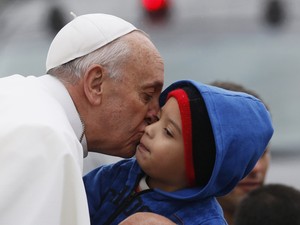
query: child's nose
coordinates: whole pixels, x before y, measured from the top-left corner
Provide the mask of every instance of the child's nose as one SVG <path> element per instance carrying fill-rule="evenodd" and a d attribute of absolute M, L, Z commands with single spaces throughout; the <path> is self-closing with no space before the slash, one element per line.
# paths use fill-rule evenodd
<path fill-rule="evenodd" d="M 147 125 L 145 129 L 145 133 L 150 137 L 152 138 L 154 135 L 154 130 L 156 122 L 153 123 L 148 125 Z"/>

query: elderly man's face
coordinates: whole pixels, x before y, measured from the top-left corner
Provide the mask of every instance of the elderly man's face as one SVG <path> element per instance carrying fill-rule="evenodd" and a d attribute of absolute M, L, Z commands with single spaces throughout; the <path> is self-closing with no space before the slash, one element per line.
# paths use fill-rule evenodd
<path fill-rule="evenodd" d="M 103 94 L 101 105 L 99 109 L 99 117 L 95 123 L 98 122 L 99 126 L 94 132 L 97 136 L 96 140 L 100 143 L 94 142 L 92 148 L 102 153 L 124 157 L 130 157 L 134 155 L 138 143 L 141 137 L 144 132 L 145 126 L 155 118 L 159 110 L 159 96 L 162 90 L 164 77 L 164 64 L 157 50 L 149 40 L 143 36 L 139 35 L 133 35 L 133 38 L 129 40 L 131 45 L 135 46 L 135 51 L 122 66 L 122 72 L 121 79 L 107 79 L 103 84 Z"/>

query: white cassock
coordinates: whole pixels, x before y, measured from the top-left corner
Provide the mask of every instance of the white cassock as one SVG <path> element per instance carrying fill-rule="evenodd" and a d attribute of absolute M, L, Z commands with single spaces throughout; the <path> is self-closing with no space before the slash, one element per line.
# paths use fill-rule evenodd
<path fill-rule="evenodd" d="M 39 77 L 25 77 L 17 75 L 0 79 L 0 225 L 86 225 L 90 224 L 87 202 L 82 177 L 83 158 L 86 153 L 86 142 L 83 133 L 83 127 L 78 113 L 66 89 L 56 78 L 46 75 Z"/>

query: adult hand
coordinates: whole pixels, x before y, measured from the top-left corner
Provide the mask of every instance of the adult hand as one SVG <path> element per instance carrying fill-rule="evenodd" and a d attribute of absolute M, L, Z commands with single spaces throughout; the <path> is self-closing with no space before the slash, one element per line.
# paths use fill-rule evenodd
<path fill-rule="evenodd" d="M 154 213 L 144 212 L 140 212 L 132 215 L 126 219 L 122 221 L 119 225 L 176 225 L 175 223 L 165 217 L 162 216 Z"/>

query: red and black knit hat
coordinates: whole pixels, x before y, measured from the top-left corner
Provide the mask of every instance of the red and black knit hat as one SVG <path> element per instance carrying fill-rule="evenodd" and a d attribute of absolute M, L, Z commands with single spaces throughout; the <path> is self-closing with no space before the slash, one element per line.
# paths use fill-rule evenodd
<path fill-rule="evenodd" d="M 198 90 L 193 85 L 188 85 L 169 92 L 167 98 L 174 97 L 177 101 L 179 106 L 182 124 L 182 131 L 184 143 L 185 159 L 186 172 L 189 183 L 192 186 L 204 186 L 209 180 L 211 176 L 215 160 L 215 142 L 210 120 L 204 100 Z"/>

